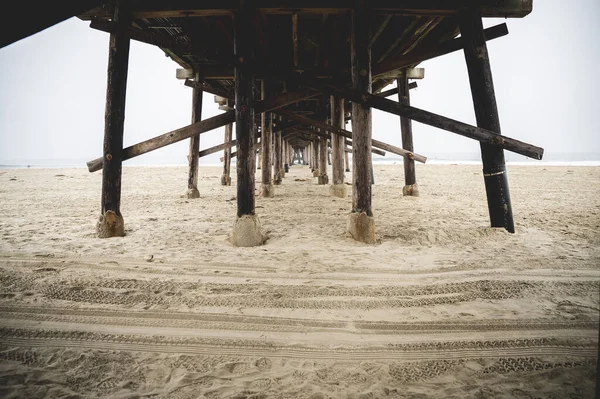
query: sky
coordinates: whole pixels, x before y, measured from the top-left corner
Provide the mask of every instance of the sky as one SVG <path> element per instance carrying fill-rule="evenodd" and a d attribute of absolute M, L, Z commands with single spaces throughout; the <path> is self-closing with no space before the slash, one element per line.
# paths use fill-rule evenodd
<path fill-rule="evenodd" d="M 535 0 L 533 13 L 522 19 L 484 19 L 486 27 L 506 21 L 510 35 L 488 42 L 488 46 L 503 135 L 545 148 L 545 159 L 554 160 L 558 157 L 577 157 L 584 153 L 596 153 L 595 160 L 600 160 L 600 131 L 595 113 L 600 111 L 600 80 L 597 75 L 600 68 L 600 0 L 578 0 L 567 3 L 556 0 Z M 73 18 L 0 49 L 0 164 L 72 164 L 84 167 L 86 161 L 102 156 L 109 35 L 89 28 L 89 23 Z M 178 66 L 158 48 L 132 41 L 130 51 L 124 141 L 127 146 L 190 124 L 192 90 L 174 77 Z M 420 64 L 425 70 L 425 79 L 418 81 L 419 88 L 411 91 L 411 105 L 474 125 L 475 119 L 464 56 L 460 51 Z M 478 142 L 415 122 L 413 128 L 415 152 L 432 158 L 450 156 L 458 161 L 479 151 Z M 129 161 L 125 164 L 185 164 L 188 150 L 186 140 Z M 373 110 L 373 138 L 401 146 L 399 120 L 397 116 Z M 223 142 L 223 128 L 201 135 L 201 150 Z M 212 95 L 204 93 L 203 119 L 220 113 Z M 217 164 L 220 154 L 215 154 L 200 161 Z M 507 160 L 522 160 L 526 157 L 507 152 Z"/>

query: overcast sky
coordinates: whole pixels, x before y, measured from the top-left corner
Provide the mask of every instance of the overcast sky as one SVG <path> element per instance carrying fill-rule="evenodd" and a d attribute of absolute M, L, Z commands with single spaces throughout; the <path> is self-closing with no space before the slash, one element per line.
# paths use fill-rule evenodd
<path fill-rule="evenodd" d="M 600 130 L 596 122 L 600 106 L 600 80 L 597 75 L 600 68 L 600 0 L 578 0 L 566 3 L 558 0 L 535 0 L 533 13 L 523 19 L 485 20 L 486 27 L 507 21 L 510 34 L 488 43 L 503 135 L 544 147 L 549 158 L 558 153 L 600 152 Z M 0 163 L 43 163 L 47 160 L 61 160 L 65 163 L 80 162 L 102 156 L 108 39 L 108 34 L 88 28 L 89 23 L 73 18 L 0 50 Z M 191 89 L 175 78 L 176 64 L 158 48 L 132 41 L 131 45 L 124 140 L 127 146 L 189 124 L 191 113 Z M 420 88 L 411 91 L 412 105 L 475 125 L 475 120 L 463 52 L 457 52 L 423 63 L 426 78 L 418 82 Z M 459 160 L 460 154 L 478 152 L 477 142 L 414 122 L 415 151 L 424 155 L 454 152 Z M 373 111 L 373 137 L 400 146 L 399 117 Z M 188 140 L 137 158 L 136 164 L 171 163 L 186 163 Z M 201 149 L 222 143 L 223 128 L 201 135 Z M 203 119 L 220 113 L 212 95 L 204 94 Z M 208 162 L 218 162 L 219 154 L 215 154 Z"/>

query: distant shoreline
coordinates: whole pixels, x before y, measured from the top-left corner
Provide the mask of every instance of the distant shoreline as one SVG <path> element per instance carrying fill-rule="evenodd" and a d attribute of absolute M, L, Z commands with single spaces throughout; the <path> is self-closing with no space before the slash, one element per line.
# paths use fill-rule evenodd
<path fill-rule="evenodd" d="M 600 166 L 600 160 L 578 161 L 540 161 L 533 160 L 529 161 L 506 161 L 507 166 L 555 166 L 578 167 L 593 167 Z M 34 169 L 86 169 L 86 164 L 35 164 L 0 164 L 0 169 L 25 169 L 29 168 Z M 426 165 L 481 165 L 481 161 L 476 161 L 470 160 L 466 161 L 462 160 L 439 160 L 433 159 L 427 161 Z M 130 164 L 124 163 L 123 168 L 157 168 L 186 167 L 188 164 Z M 381 159 L 372 161 L 374 165 L 388 165 L 401 164 L 403 159 L 395 159 L 385 160 Z M 210 163 L 198 165 L 201 167 L 222 167 L 222 164 Z"/>

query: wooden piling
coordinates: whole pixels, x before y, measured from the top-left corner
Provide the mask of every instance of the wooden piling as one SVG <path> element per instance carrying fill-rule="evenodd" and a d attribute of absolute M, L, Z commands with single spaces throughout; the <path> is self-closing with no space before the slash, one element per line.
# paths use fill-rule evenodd
<path fill-rule="evenodd" d="M 221 184 L 225 186 L 230 186 L 231 184 L 230 170 L 231 162 L 231 146 L 224 148 L 223 161 L 223 174 L 221 180 Z M 224 133 L 224 143 L 232 142 L 232 136 L 233 124 L 229 124 L 225 126 Z"/>
<path fill-rule="evenodd" d="M 123 158 L 123 138 L 128 67 L 130 40 L 121 30 L 110 34 L 109 56 L 107 74 L 107 87 L 105 117 L 105 125 L 103 149 L 103 168 L 101 206 L 101 213 L 97 226 L 97 235 L 101 238 L 124 236 L 124 221 L 120 210 L 122 162 Z M 123 28 L 131 26 L 132 17 L 131 0 L 117 0 L 114 10 L 113 21 Z"/>
<path fill-rule="evenodd" d="M 477 122 L 477 126 L 501 135 L 500 125 L 490 64 L 486 42 L 483 30 L 481 15 L 479 9 L 467 9 L 459 16 L 459 23 L 469 77 L 475 112 Z M 486 143 L 480 143 L 483 166 L 483 172 L 491 224 L 492 227 L 504 227 L 507 231 L 514 233 L 514 225 L 503 149 Z"/>
<path fill-rule="evenodd" d="M 250 66 L 253 61 L 253 52 L 255 45 L 253 21 L 257 11 L 253 6 L 253 2 L 250 0 L 243 3 L 241 9 L 234 14 L 234 50 L 235 56 L 239 62 L 235 69 L 235 112 L 237 151 L 237 217 L 230 240 L 233 245 L 240 247 L 248 247 L 262 245 L 267 238 L 263 231 L 259 220 L 255 213 L 255 179 L 256 153 L 254 147 L 256 131 L 256 126 L 254 122 L 255 109 L 254 92 L 254 78 Z"/>
<path fill-rule="evenodd" d="M 252 36 L 253 29 L 252 24 L 252 10 L 247 6 L 241 9 L 235 16 L 235 37 L 234 42 L 236 58 L 243 64 L 235 69 L 235 114 L 237 149 L 237 216 L 254 215 L 255 211 L 255 198 L 254 191 L 255 181 L 254 173 L 255 153 L 253 149 L 255 139 L 254 114 L 254 77 L 249 66 L 252 58 L 253 45 Z"/>
<path fill-rule="evenodd" d="M 200 142 L 200 135 L 195 135 L 190 138 L 188 158 L 189 171 L 188 174 L 188 183 L 187 198 L 192 199 L 199 198 L 200 194 L 198 188 L 198 166 Z M 203 92 L 201 89 L 194 87 L 192 94 L 192 119 L 191 123 L 193 124 L 202 120 L 202 102 Z M 196 81 L 200 82 L 200 74 L 196 72 Z"/>
<path fill-rule="evenodd" d="M 404 157 L 403 160 L 405 181 L 405 185 L 403 188 L 403 196 L 419 196 L 419 191 L 416 182 L 415 160 L 409 157 Z M 400 118 L 402 145 L 403 149 L 414 153 L 414 148 L 412 130 L 412 119 L 400 116 Z M 410 89 L 407 75 L 404 72 L 397 80 L 398 96 L 399 102 L 410 107 Z"/>
<path fill-rule="evenodd" d="M 329 179 L 327 173 L 327 159 L 328 147 L 326 138 L 319 138 L 319 156 L 318 171 L 319 169 L 318 184 L 321 185 L 325 185 L 329 183 Z M 319 131 L 319 129 L 316 130 Z"/>
<path fill-rule="evenodd" d="M 274 175 L 273 184 L 275 185 L 281 185 L 282 181 L 282 177 L 281 172 L 282 168 L 282 164 L 281 137 L 281 132 L 277 132 L 273 137 L 274 141 L 273 150 L 273 157 L 274 155 L 273 162 Z"/>
<path fill-rule="evenodd" d="M 262 151 L 261 166 L 261 195 L 264 197 L 272 197 L 274 193 L 273 188 L 271 166 L 272 132 L 272 113 L 261 113 L 261 147 Z M 268 82 L 262 79 L 261 88 L 261 96 L 263 100 L 268 96 Z"/>
<path fill-rule="evenodd" d="M 313 177 L 318 177 L 320 172 L 319 167 L 319 141 L 320 140 L 316 139 L 312 141 L 312 157 L 313 163 L 312 167 L 313 171 Z"/>
<path fill-rule="evenodd" d="M 346 139 L 343 136 L 332 133 L 331 135 L 332 173 L 332 185 L 339 185 L 344 184 L 344 158 L 345 154 L 344 152 Z M 330 111 L 331 125 L 344 129 L 345 126 L 344 119 L 344 100 L 341 98 L 337 98 L 334 96 L 330 96 Z"/>
<path fill-rule="evenodd" d="M 372 127 L 372 115 L 370 107 L 353 101 L 352 106 L 353 170 L 353 196 L 352 211 L 348 225 L 348 230 L 355 240 L 370 243 L 375 243 L 374 220 L 371 205 L 371 149 Z M 371 13 L 367 5 L 367 0 L 357 0 L 357 5 L 352 14 L 351 43 L 351 69 L 353 90 L 362 93 L 371 93 L 372 89 L 371 68 Z"/>

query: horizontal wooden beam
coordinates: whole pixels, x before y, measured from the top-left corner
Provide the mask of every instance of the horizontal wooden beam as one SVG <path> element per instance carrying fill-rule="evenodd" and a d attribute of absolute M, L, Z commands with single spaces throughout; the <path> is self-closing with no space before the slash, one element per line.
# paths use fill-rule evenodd
<path fill-rule="evenodd" d="M 134 19 L 147 18 L 180 18 L 218 16 L 231 16 L 239 7 L 239 0 L 172 0 L 168 2 L 157 0 L 134 0 Z M 473 5 L 472 0 L 370 0 L 369 5 L 375 14 L 382 15 L 421 16 L 456 16 L 460 10 Z M 253 4 L 262 14 L 292 14 L 297 13 L 326 14 L 347 13 L 353 9 L 352 3 L 345 0 L 255 0 Z M 476 3 L 481 9 L 482 16 L 486 17 L 509 18 L 521 18 L 532 12 L 532 0 L 480 0 Z M 80 14 L 80 18 L 86 20 L 95 17 L 110 18 L 111 7 L 103 7 Z"/>
<path fill-rule="evenodd" d="M 398 87 L 397 87 L 375 94 L 377 95 L 384 98 L 389 97 L 398 93 L 399 90 Z M 414 89 L 418 87 L 417 82 L 413 82 L 409 83 L 409 89 Z"/>
<path fill-rule="evenodd" d="M 123 160 L 127 160 L 169 145 L 174 143 L 206 132 L 229 124 L 235 122 L 235 111 L 233 110 L 164 134 L 128 147 L 123 150 Z M 255 110 L 256 114 L 271 111 L 298 101 L 318 95 L 314 90 L 305 89 L 298 91 L 283 93 L 277 96 L 273 96 L 257 103 Z M 94 172 L 102 169 L 103 163 L 102 157 L 97 159 L 87 162 L 88 170 Z"/>
<path fill-rule="evenodd" d="M 204 150 L 199 151 L 199 158 L 227 149 L 237 145 L 237 140 L 233 140 Z"/>
<path fill-rule="evenodd" d="M 446 41 L 428 48 L 424 48 L 418 49 L 409 53 L 387 61 L 385 61 L 373 66 L 372 77 L 383 77 L 386 73 L 415 65 L 421 62 L 464 49 L 463 48 L 463 38 L 458 38 Z M 504 23 L 483 30 L 487 41 L 492 40 L 507 35 L 508 31 L 507 25 Z"/>
<path fill-rule="evenodd" d="M 345 99 L 356 102 L 387 112 L 404 117 L 466 137 L 485 143 L 498 146 L 510 151 L 538 160 L 542 160 L 544 149 L 506 136 L 501 136 L 494 132 L 461 122 L 414 107 L 406 105 L 368 93 L 360 93 L 353 90 L 322 83 L 314 78 L 309 84 L 314 88 Z"/>
<path fill-rule="evenodd" d="M 197 82 L 187 79 L 186 79 L 184 83 L 185 86 L 193 88 L 197 88 L 201 90 L 230 100 L 230 104 L 233 104 L 234 100 L 234 95 L 235 94 L 223 89 L 217 88 L 207 83 L 203 82 Z"/>
<path fill-rule="evenodd" d="M 300 115 L 299 115 L 287 110 L 281 109 L 275 112 L 287 118 L 309 126 L 313 126 L 332 133 L 337 134 L 349 139 L 352 139 L 352 132 L 339 128 L 333 126 L 329 124 L 322 122 Z M 427 158 L 424 156 L 410 152 L 398 147 L 373 139 L 372 140 L 372 146 L 378 148 L 415 160 L 419 162 L 425 163 Z"/>

